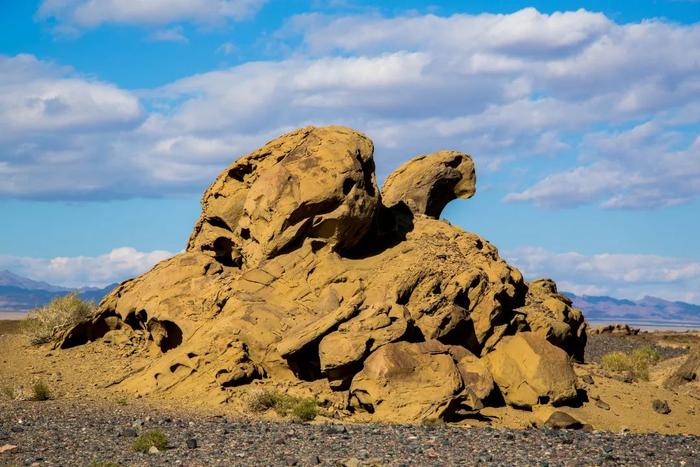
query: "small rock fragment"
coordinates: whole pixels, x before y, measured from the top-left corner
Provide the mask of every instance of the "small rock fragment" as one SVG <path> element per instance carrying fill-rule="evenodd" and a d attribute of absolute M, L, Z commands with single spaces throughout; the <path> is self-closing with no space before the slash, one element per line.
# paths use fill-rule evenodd
<path fill-rule="evenodd" d="M 657 399 L 652 402 L 652 406 L 653 410 L 660 414 L 669 414 L 671 411 L 667 401 Z"/>
<path fill-rule="evenodd" d="M 596 407 L 597 407 L 604 410 L 610 410 L 610 405 L 605 402 L 599 399 L 595 402 Z"/>
<path fill-rule="evenodd" d="M 194 438 L 188 438 L 186 441 L 186 445 L 188 449 L 195 449 L 198 447 L 198 443 L 196 439 Z"/>
<path fill-rule="evenodd" d="M 123 430 L 122 429 L 121 435 L 125 437 L 137 437 L 138 435 L 136 430 L 132 428 L 127 428 Z"/>
<path fill-rule="evenodd" d="M 564 412 L 560 411 L 554 411 L 549 417 L 545 423 L 544 422 L 544 427 L 552 429 L 578 429 L 582 428 L 583 424 L 572 416 Z"/>
<path fill-rule="evenodd" d="M 0 447 L 0 454 L 3 453 L 11 451 L 17 448 L 17 445 L 5 444 L 1 446 Z"/>
<path fill-rule="evenodd" d="M 629 384 L 633 383 L 635 380 L 634 374 L 630 371 L 625 371 L 621 373 L 614 375 L 613 378 L 619 381 Z"/>

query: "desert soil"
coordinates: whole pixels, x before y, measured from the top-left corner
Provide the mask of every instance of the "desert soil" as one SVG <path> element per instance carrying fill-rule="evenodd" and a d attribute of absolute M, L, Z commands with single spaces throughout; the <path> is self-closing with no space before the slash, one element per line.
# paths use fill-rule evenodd
<path fill-rule="evenodd" d="M 700 393 L 695 385 L 677 393 L 660 387 L 661 381 L 681 363 L 688 348 L 700 342 L 699 333 L 652 333 L 635 336 L 590 336 L 587 348 L 587 364 L 575 366 L 586 401 L 579 407 L 562 409 L 591 427 L 587 430 L 552 430 L 533 427 L 552 409 L 529 412 L 505 408 L 484 409 L 483 416 L 431 428 L 418 425 L 361 424 L 359 418 L 351 416 L 339 419 L 321 415 L 310 425 L 281 420 L 271 412 L 261 417 L 248 412 L 244 403 L 195 402 L 165 397 L 137 398 L 114 390 L 110 384 L 144 364 L 137 355 L 116 354 L 108 344 L 97 342 L 65 351 L 30 346 L 15 324 L 0 321 L 0 452 L 7 445 L 16 447 L 0 454 L 0 465 L 90 465 L 97 462 L 111 462 L 120 465 L 572 465 L 700 465 Z M 601 369 L 597 362 L 604 353 L 649 344 L 659 347 L 664 359 L 653 369 L 650 382 L 627 383 Z M 169 436 L 169 449 L 155 454 L 137 454 L 130 448 L 137 434 L 157 426 Z M 52 400 L 41 402 L 20 400 L 29 394 L 32 383 L 44 380 L 53 394 Z M 672 411 L 664 416 L 652 410 L 652 400 L 665 399 Z M 188 448 L 187 441 L 196 440 L 197 448 Z"/>
<path fill-rule="evenodd" d="M 118 407 L 98 403 L 69 400 L 57 400 L 45 402 L 2 403 L 3 416 L 0 445 L 7 443 L 19 446 L 16 450 L 0 455 L 0 463 L 23 465 L 88 465 L 99 462 L 110 462 L 122 465 L 371 465 L 624 465 L 697 465 L 700 458 L 700 442 L 697 437 L 680 435 L 591 433 L 567 430 L 467 428 L 460 426 L 449 426 L 432 429 L 416 425 L 379 425 L 299 424 L 227 417 L 150 408 L 139 403 Z M 162 429 L 169 437 L 170 448 L 157 454 L 135 454 L 130 448 L 137 432 L 154 427 Z M 187 448 L 187 439 L 197 441 L 197 449 Z"/>

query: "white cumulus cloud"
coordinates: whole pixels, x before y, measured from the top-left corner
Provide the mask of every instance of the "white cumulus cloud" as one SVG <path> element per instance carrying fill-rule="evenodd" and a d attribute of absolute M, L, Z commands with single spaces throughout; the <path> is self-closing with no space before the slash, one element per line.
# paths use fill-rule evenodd
<path fill-rule="evenodd" d="M 280 133 L 307 124 L 346 124 L 365 132 L 375 140 L 379 177 L 412 155 L 442 148 L 460 149 L 474 155 L 478 170 L 510 171 L 513 165 L 535 158 L 557 159 L 556 169 L 540 168 L 509 189 L 506 200 L 562 207 L 593 203 L 612 208 L 660 207 L 692 201 L 700 195 L 697 130 L 700 125 L 700 25 L 681 25 L 655 20 L 620 25 L 601 14 L 583 10 L 545 14 L 529 8 L 511 14 L 378 16 L 367 15 L 340 17 L 309 15 L 294 18 L 274 37 L 298 45 L 284 59 L 252 62 L 186 77 L 160 87 L 132 93 L 31 58 L 38 66 L 27 67 L 16 57 L 8 57 L 0 87 L 7 90 L 0 102 L 0 120 L 16 126 L 44 126 L 41 135 L 11 132 L 12 139 L 0 135 L 0 196 L 61 199 L 160 196 L 178 192 L 198 192 L 230 161 Z M 48 0 L 43 9 L 76 12 L 79 6 L 118 8 L 116 2 L 76 0 Z M 195 0 L 181 0 L 168 15 L 189 7 Z M 118 2 L 119 8 L 137 8 L 142 2 Z M 30 183 L 43 173 L 43 184 Z"/>
<path fill-rule="evenodd" d="M 136 276 L 146 271 L 159 262 L 172 256 L 171 252 L 158 250 L 147 252 L 142 252 L 130 247 L 121 247 L 103 255 L 91 256 L 57 257 L 48 259 L 22 256 L 0 255 L 0 270 L 7 269 L 16 274 L 35 280 L 66 287 L 79 287 L 88 286 L 101 287 Z"/>
<path fill-rule="evenodd" d="M 606 253 L 587 255 L 575 252 L 555 252 L 539 247 L 523 247 L 510 251 L 504 252 L 504 256 L 521 270 L 528 280 L 543 277 L 551 277 L 557 281 L 560 289 L 582 295 L 608 295 L 625 298 L 638 299 L 648 295 L 655 296 L 669 300 L 679 300 L 694 303 L 700 303 L 700 262 L 691 259 L 644 254 L 622 254 Z"/>

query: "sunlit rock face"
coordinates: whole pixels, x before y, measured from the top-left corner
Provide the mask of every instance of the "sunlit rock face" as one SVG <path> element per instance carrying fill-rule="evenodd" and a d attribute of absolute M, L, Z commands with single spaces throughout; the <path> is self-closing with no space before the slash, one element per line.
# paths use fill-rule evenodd
<path fill-rule="evenodd" d="M 504 392 L 506 402 L 523 405 L 567 401 L 571 395 L 569 357 L 582 358 L 586 337 L 583 316 L 549 279 L 526 283 L 519 271 L 502 260 L 490 242 L 438 219 L 445 204 L 456 198 L 468 198 L 475 194 L 476 178 L 471 157 L 453 150 L 418 156 L 391 173 L 381 191 L 376 183 L 372 142 L 366 136 L 345 127 L 307 127 L 281 136 L 227 167 L 202 196 L 202 211 L 184 252 L 164 261 L 137 278 L 125 281 L 103 300 L 94 318 L 65 334 L 63 348 L 111 335 L 138 343 L 152 363 L 119 383 L 125 389 L 144 394 L 165 391 L 195 395 L 222 393 L 251 384 L 286 383 L 343 394 L 347 410 L 371 413 L 377 419 L 403 421 L 450 417 L 461 411 L 474 411 L 503 397 L 490 397 L 495 392 Z M 539 359 L 515 371 L 506 357 L 509 348 L 523 349 Z M 511 389 L 525 381 L 533 391 L 523 395 Z M 564 379 L 553 388 L 546 387 L 557 370 Z M 512 340 L 521 333 L 527 333 L 525 340 Z"/>

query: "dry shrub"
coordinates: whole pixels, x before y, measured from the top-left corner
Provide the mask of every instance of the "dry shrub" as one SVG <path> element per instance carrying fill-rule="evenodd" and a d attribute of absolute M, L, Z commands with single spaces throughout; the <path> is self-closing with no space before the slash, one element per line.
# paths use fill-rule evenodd
<path fill-rule="evenodd" d="M 11 401 L 20 400 L 22 394 L 21 392 L 21 388 L 10 386 L 3 386 L 0 391 L 4 398 Z"/>
<path fill-rule="evenodd" d="M 309 398 L 300 398 L 279 392 L 267 390 L 260 390 L 251 394 L 248 401 L 248 405 L 249 409 L 255 412 L 264 412 L 272 408 L 278 415 L 285 417 L 289 415 L 295 420 L 300 421 L 311 421 L 319 414 L 319 406 L 316 400 Z"/>
<path fill-rule="evenodd" d="M 132 448 L 135 452 L 148 453 L 151 447 L 156 447 L 159 451 L 163 451 L 167 448 L 168 442 L 168 437 L 161 429 L 153 429 L 145 432 L 138 436 L 132 445 Z"/>
<path fill-rule="evenodd" d="M 629 372 L 633 375 L 635 379 L 644 380 L 649 380 L 649 369 L 660 360 L 660 355 L 658 351 L 650 346 L 644 346 L 635 349 L 628 353 L 617 351 L 604 354 L 601 360 L 601 364 L 604 369 L 614 372 Z"/>
<path fill-rule="evenodd" d="M 58 338 L 61 334 L 75 325 L 91 317 L 95 310 L 96 306 L 94 302 L 82 300 L 76 292 L 52 299 L 50 303 L 43 307 L 36 308 L 29 313 L 25 323 L 25 329 L 30 338 L 31 343 L 35 345 L 39 345 L 51 342 Z"/>
<path fill-rule="evenodd" d="M 32 389 L 32 395 L 31 400 L 38 401 L 45 401 L 51 399 L 51 392 L 48 386 L 44 381 L 38 381 L 33 384 Z"/>

